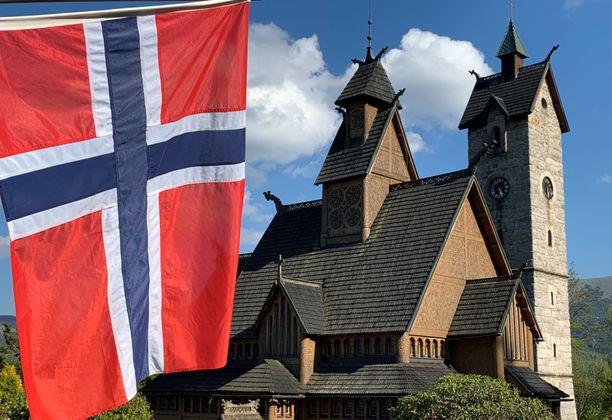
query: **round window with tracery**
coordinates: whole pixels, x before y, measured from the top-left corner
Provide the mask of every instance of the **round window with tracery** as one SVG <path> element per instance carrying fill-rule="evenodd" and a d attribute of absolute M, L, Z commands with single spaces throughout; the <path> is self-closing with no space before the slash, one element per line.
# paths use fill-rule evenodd
<path fill-rule="evenodd" d="M 337 210 L 333 210 L 330 214 L 330 218 L 329 222 L 332 229 L 339 229 L 342 227 L 343 223 L 343 216 L 341 210 L 335 209 Z"/>
<path fill-rule="evenodd" d="M 330 202 L 331 208 L 338 208 L 343 205 L 344 197 L 344 191 L 342 188 L 338 188 L 331 191 L 329 200 Z"/>
<path fill-rule="evenodd" d="M 348 187 L 345 194 L 346 198 L 346 203 L 349 207 L 350 206 L 354 205 L 360 202 L 361 198 L 361 191 L 360 186 L 356 185 L 351 185 L 353 186 Z"/>
<path fill-rule="evenodd" d="M 355 227 L 359 225 L 361 221 L 361 211 L 359 207 L 357 206 L 351 206 L 346 212 L 345 216 L 346 218 L 347 225 L 351 227 Z"/>

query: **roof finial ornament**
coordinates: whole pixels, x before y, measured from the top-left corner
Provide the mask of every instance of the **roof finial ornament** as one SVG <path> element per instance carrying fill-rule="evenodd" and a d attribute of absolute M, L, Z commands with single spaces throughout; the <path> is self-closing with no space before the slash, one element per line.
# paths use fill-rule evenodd
<path fill-rule="evenodd" d="M 371 42 L 373 38 L 371 33 L 372 23 L 373 23 L 371 17 L 372 0 L 368 0 L 368 37 L 367 35 L 368 44 L 366 58 L 366 62 L 372 61 L 373 60 L 372 55 L 372 47 Z"/>
<path fill-rule="evenodd" d="M 494 139 L 490 143 L 484 142 L 481 149 L 470 161 L 469 164 L 469 168 L 474 175 L 477 169 L 478 164 L 482 157 L 495 147 L 499 143 Z"/>
<path fill-rule="evenodd" d="M 279 254 L 277 258 L 276 265 L 277 263 L 277 278 L 275 283 L 277 284 L 280 283 L 280 282 L 282 278 L 282 266 L 284 261 L 283 258 L 282 254 Z"/>
<path fill-rule="evenodd" d="M 552 55 L 559 47 L 559 44 L 556 45 L 552 47 L 552 48 L 547 55 L 545 59 L 545 62 L 549 62 Z"/>
<path fill-rule="evenodd" d="M 477 81 L 480 80 L 480 75 L 473 69 L 467 72 L 472 75 L 476 78 Z"/>
<path fill-rule="evenodd" d="M 264 198 L 268 201 L 273 201 L 275 205 L 277 213 L 280 213 L 285 210 L 281 200 L 276 196 L 269 191 L 265 191 L 264 193 L 263 191 Z"/>
<path fill-rule="evenodd" d="M 509 16 L 511 22 L 513 18 L 513 7 L 514 9 L 513 1 L 511 0 L 507 0 L 508 5 L 509 9 Z"/>

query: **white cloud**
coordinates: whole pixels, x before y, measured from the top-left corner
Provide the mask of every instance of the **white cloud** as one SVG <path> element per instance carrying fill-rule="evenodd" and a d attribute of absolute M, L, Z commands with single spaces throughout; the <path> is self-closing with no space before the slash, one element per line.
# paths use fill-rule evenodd
<path fill-rule="evenodd" d="M 6 258 L 10 255 L 10 238 L 7 236 L 0 236 L 0 260 L 2 260 Z"/>
<path fill-rule="evenodd" d="M 410 149 L 412 153 L 416 153 L 420 151 L 428 151 L 430 150 L 421 135 L 415 132 L 407 131 L 406 134 Z"/>
<path fill-rule="evenodd" d="M 340 121 L 339 115 L 335 112 L 333 102 L 348 79 L 348 75 L 334 76 L 328 71 L 316 35 L 295 40 L 286 32 L 274 24 L 253 24 L 250 28 L 248 89 L 247 98 L 247 159 L 253 162 L 265 161 L 286 164 L 302 156 L 308 156 L 326 146 L 336 131 Z"/>
<path fill-rule="evenodd" d="M 243 217 L 249 221 L 254 222 L 267 222 L 272 219 L 272 214 L 266 212 L 261 203 L 263 199 L 258 202 L 252 201 L 251 191 L 246 188 L 244 198 L 243 213 Z"/>
<path fill-rule="evenodd" d="M 600 178 L 600 182 L 607 183 L 612 183 L 612 176 L 607 174 L 605 174 Z"/>
<path fill-rule="evenodd" d="M 406 87 L 406 92 L 401 100 L 404 110 L 404 124 L 425 128 L 438 127 L 450 129 L 456 129 L 474 84 L 474 77 L 467 72 L 473 69 L 482 76 L 493 73 L 492 69 L 485 63 L 483 54 L 471 42 L 453 39 L 415 28 L 411 28 L 402 38 L 399 48 L 391 49 L 383 58 L 383 63 L 396 90 Z"/>
<path fill-rule="evenodd" d="M 251 228 L 242 227 L 241 232 L 241 246 L 252 247 L 256 246 L 263 235 L 264 231 Z"/>
<path fill-rule="evenodd" d="M 252 24 L 250 28 L 247 127 L 247 173 L 250 187 L 264 186 L 267 172 L 285 164 L 284 172 L 292 177 L 315 176 L 318 169 L 311 167 L 313 161 L 304 166 L 295 163 L 296 159 L 309 157 L 326 150 L 341 121 L 333 103 L 356 69 L 357 65 L 348 65 L 343 74 L 335 75 L 328 70 L 316 35 L 295 40 L 285 31 L 274 24 Z M 492 73 L 491 68 L 485 63 L 483 55 L 473 44 L 413 28 L 404 35 L 398 47 L 390 50 L 382 61 L 396 89 L 406 88 L 406 94 L 402 97 L 403 120 L 411 130 L 407 133 L 413 153 L 429 149 L 421 134 L 414 132 L 432 129 L 455 129 L 474 85 L 474 79 L 467 71 L 473 69 L 483 76 Z"/>

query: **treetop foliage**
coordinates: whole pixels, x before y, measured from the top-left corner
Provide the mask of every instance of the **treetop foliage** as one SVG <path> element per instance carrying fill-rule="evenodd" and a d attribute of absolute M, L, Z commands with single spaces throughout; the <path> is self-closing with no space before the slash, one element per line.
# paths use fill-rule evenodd
<path fill-rule="evenodd" d="M 400 399 L 397 406 L 392 409 L 393 419 L 403 420 L 434 419 L 470 420 L 474 419 L 489 420 L 553 420 L 554 416 L 547 406 L 540 400 L 522 397 L 516 389 L 504 381 L 486 376 L 453 374 L 441 378 L 436 387 L 431 390 L 404 397 Z"/>

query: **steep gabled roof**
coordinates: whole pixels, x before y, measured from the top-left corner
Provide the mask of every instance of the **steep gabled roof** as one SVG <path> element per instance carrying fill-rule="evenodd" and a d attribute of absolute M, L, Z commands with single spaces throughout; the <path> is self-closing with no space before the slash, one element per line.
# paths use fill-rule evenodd
<path fill-rule="evenodd" d="M 258 328 L 264 320 L 264 316 L 270 309 L 278 294 L 282 294 L 289 302 L 296 316 L 307 335 L 323 335 L 324 327 L 323 291 L 321 284 L 311 281 L 309 282 L 283 277 L 274 283 L 263 306 L 255 323 L 254 328 Z"/>
<path fill-rule="evenodd" d="M 392 187 L 373 224 L 369 239 L 363 242 L 320 248 L 321 204 L 285 211 L 276 215 L 237 280 L 232 331 L 233 337 L 248 337 L 277 276 L 276 257 L 283 254 L 283 276 L 303 281 L 323 284 L 325 323 L 324 334 L 358 333 L 392 331 L 403 331 L 407 329 L 456 216 L 475 179 L 468 171 L 462 171 L 410 182 Z"/>
<path fill-rule="evenodd" d="M 367 175 L 371 170 L 375 159 L 387 129 L 394 124 L 404 152 L 409 174 L 414 180 L 418 177 L 407 142 L 400 116 L 397 110 L 397 102 L 386 108 L 379 109 L 367 137 L 362 141 L 356 144 L 346 144 L 345 135 L 345 123 L 342 124 L 332 144 L 316 180 L 315 185 L 323 183 Z"/>
<path fill-rule="evenodd" d="M 477 336 L 498 335 L 502 333 L 511 303 L 518 291 L 525 301 L 529 317 L 528 321 L 532 326 L 534 338 L 542 338 L 519 275 L 503 277 L 468 281 L 465 287 L 456 311 L 447 338 L 473 337 Z"/>
<path fill-rule="evenodd" d="M 278 360 L 266 360 L 258 364 L 246 361 L 234 362 L 222 369 L 173 373 L 160 375 L 146 385 L 142 391 L 148 394 L 163 393 L 185 393 L 214 392 L 219 394 L 282 395 L 303 396 L 304 390 L 299 382 Z"/>
<path fill-rule="evenodd" d="M 508 29 L 501 43 L 497 53 L 497 57 L 501 57 L 505 55 L 515 53 L 524 58 L 528 57 L 527 51 L 519 37 L 513 22 L 511 19 L 509 23 Z"/>
<path fill-rule="evenodd" d="M 342 124 L 332 144 L 315 183 L 317 185 L 322 183 L 366 175 L 375 156 L 375 153 L 393 116 L 395 109 L 395 105 L 378 111 L 368 135 L 363 142 L 355 145 L 346 145 L 345 137 L 345 123 Z"/>
<path fill-rule="evenodd" d="M 339 106 L 344 106 L 349 102 L 361 98 L 365 98 L 374 99 L 389 104 L 393 101 L 395 94 L 394 90 L 386 72 L 381 62 L 380 58 L 360 62 L 359 67 L 341 93 L 335 103 Z"/>
<path fill-rule="evenodd" d="M 528 115 L 533 111 L 537 94 L 542 84 L 548 82 L 551 92 L 554 107 L 557 114 L 562 132 L 569 132 L 569 126 L 563 108 L 549 62 L 545 61 L 520 68 L 518 75 L 513 79 L 507 79 L 500 73 L 477 79 L 473 90 L 459 125 L 460 129 L 480 126 L 486 119 L 490 99 L 492 95 L 502 100 L 509 118 Z"/>

